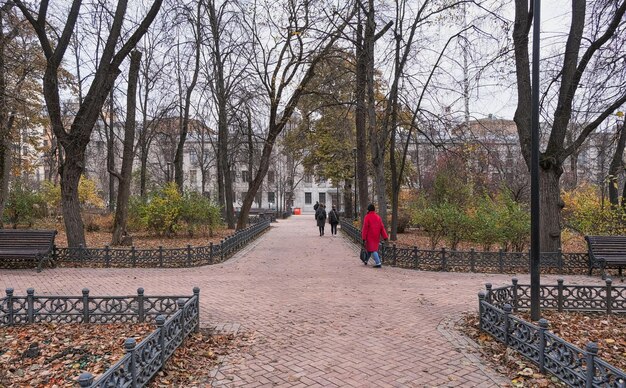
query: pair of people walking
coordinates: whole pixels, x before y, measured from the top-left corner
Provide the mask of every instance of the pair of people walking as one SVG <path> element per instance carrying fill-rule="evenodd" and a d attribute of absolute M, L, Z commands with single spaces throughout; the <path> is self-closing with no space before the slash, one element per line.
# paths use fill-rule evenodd
<path fill-rule="evenodd" d="M 325 234 L 325 227 L 327 218 L 331 226 L 331 234 L 336 236 L 337 232 L 337 225 L 339 222 L 339 217 L 335 207 L 333 206 L 329 213 L 327 214 L 325 209 L 325 205 L 316 203 L 317 209 L 316 208 L 315 217 L 319 231 L 321 237 Z"/>

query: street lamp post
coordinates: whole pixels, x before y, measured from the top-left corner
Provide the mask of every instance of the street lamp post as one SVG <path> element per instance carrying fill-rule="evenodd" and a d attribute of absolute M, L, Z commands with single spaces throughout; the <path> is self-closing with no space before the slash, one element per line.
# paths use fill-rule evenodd
<path fill-rule="evenodd" d="M 532 107 L 531 144 L 531 235 L 530 269 L 530 276 L 531 288 L 530 292 L 531 302 L 531 319 L 536 322 L 541 318 L 540 307 L 540 212 L 539 185 L 539 81 L 540 37 L 540 12 L 541 0 L 533 0 L 533 42 L 532 65 L 532 90 L 531 103 Z"/>
<path fill-rule="evenodd" d="M 354 147 L 352 151 L 353 151 L 354 163 L 354 196 L 353 200 L 354 204 L 354 220 L 358 219 L 357 212 L 357 160 L 356 147 Z"/>

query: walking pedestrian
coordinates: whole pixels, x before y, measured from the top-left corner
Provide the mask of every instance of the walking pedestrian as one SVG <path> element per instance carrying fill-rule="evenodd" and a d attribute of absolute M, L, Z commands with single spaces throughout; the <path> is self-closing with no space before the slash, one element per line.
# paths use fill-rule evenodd
<path fill-rule="evenodd" d="M 385 229 L 381 218 L 375 211 L 375 206 L 372 204 L 368 204 L 368 212 L 364 218 L 362 230 L 362 238 L 366 251 L 368 252 L 367 259 L 363 261 L 366 266 L 370 257 L 373 257 L 375 262 L 374 268 L 382 268 L 382 263 L 378 252 L 381 235 L 386 240 L 388 239 L 388 235 Z"/>
<path fill-rule="evenodd" d="M 324 236 L 324 230 L 327 217 L 327 214 L 325 210 L 325 205 L 321 203 L 316 213 L 316 217 L 318 228 L 319 228 L 320 236 Z"/>
<path fill-rule="evenodd" d="M 339 217 L 335 207 L 334 205 L 331 210 L 328 214 L 328 219 L 331 226 L 331 235 L 336 235 L 337 233 L 337 225 L 339 222 Z"/>

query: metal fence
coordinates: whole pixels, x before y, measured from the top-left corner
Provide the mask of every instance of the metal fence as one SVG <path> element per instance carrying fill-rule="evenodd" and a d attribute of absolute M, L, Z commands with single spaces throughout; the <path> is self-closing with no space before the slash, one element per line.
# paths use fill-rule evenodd
<path fill-rule="evenodd" d="M 142 387 L 147 384 L 191 332 L 199 331 L 199 288 L 195 287 L 192 296 L 145 296 L 142 288 L 138 288 L 137 295 L 129 296 L 95 297 L 89 295 L 89 290 L 83 289 L 83 296 L 36 296 L 32 288 L 27 290 L 27 296 L 15 296 L 12 288 L 6 289 L 6 297 L 0 299 L 0 325 L 13 325 L 46 322 L 69 323 L 84 323 L 155 322 L 158 328 L 138 344 L 131 338 L 126 340 L 124 346 L 125 354 L 123 358 L 96 379 L 88 372 L 81 374 L 78 380 L 80 387 Z"/>
<path fill-rule="evenodd" d="M 590 341 L 583 350 L 548 331 L 549 321 L 541 319 L 538 326 L 512 315 L 514 310 L 530 308 L 530 285 L 519 285 L 515 278 L 511 285 L 494 289 L 487 283 L 487 290 L 479 293 L 479 318 L 480 329 L 492 335 L 496 340 L 517 351 L 537 365 L 542 373 L 549 372 L 571 387 L 626 387 L 626 372 L 609 364 L 598 356 L 598 345 Z M 545 309 L 584 311 L 626 312 L 626 287 L 614 287 L 608 278 L 606 286 L 566 286 L 561 279 L 556 286 L 541 286 L 541 306 Z"/>
<path fill-rule="evenodd" d="M 63 266 L 117 267 L 158 267 L 169 268 L 192 267 L 223 262 L 270 227 L 271 218 L 261 218 L 244 229 L 238 230 L 232 235 L 225 238 L 218 244 L 211 243 L 207 246 L 195 247 L 189 245 L 185 248 L 136 249 L 133 245 L 130 249 L 104 247 L 106 248 L 86 248 L 81 246 L 72 248 L 61 248 L 55 247 L 53 255 L 55 262 Z"/>
<path fill-rule="evenodd" d="M 438 250 L 423 250 L 416 247 L 399 247 L 395 244 L 380 244 L 379 251 L 384 264 L 397 267 L 420 270 L 437 271 L 466 272 L 501 273 L 516 273 L 529 271 L 529 252 L 506 252 L 502 250 L 490 252 L 484 252 L 472 250 L 468 251 L 458 251 L 442 248 Z M 543 273 L 576 274 L 586 273 L 589 268 L 588 253 L 564 253 L 560 252 L 541 252 L 541 269 Z M 342 231 L 356 243 L 361 244 L 361 232 L 348 221 L 342 219 L 340 223 Z"/>

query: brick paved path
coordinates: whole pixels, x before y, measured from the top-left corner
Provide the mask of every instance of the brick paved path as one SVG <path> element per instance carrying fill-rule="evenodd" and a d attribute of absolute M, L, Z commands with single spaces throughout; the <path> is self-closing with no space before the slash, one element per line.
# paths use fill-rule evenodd
<path fill-rule="evenodd" d="M 147 294 L 190 294 L 193 286 L 201 287 L 201 321 L 204 326 L 215 326 L 218 330 L 248 333 L 251 337 L 250 346 L 225 356 L 221 368 L 207 372 L 214 386 L 351 387 L 407 387 L 476 386 L 485 387 L 506 385 L 507 381 L 482 363 L 472 352 L 472 345 L 454 330 L 454 323 L 463 311 L 477 310 L 477 293 L 487 281 L 497 285 L 509 283 L 511 276 L 476 274 L 433 273 L 392 268 L 374 269 L 359 262 L 355 246 L 339 235 L 319 237 L 312 214 L 275 222 L 271 230 L 226 263 L 191 269 L 47 269 L 38 274 L 33 270 L 0 271 L 0 286 L 15 287 L 16 293 L 25 294 L 27 287 L 34 287 L 37 293 L 80 295 L 82 287 L 88 287 L 93 295 L 133 294 L 140 285 Z M 568 277 L 566 283 L 599 283 L 596 278 Z M 520 282 L 528 283 L 527 275 L 520 275 Z M 546 283 L 556 278 L 547 276 L 541 279 Z"/>

